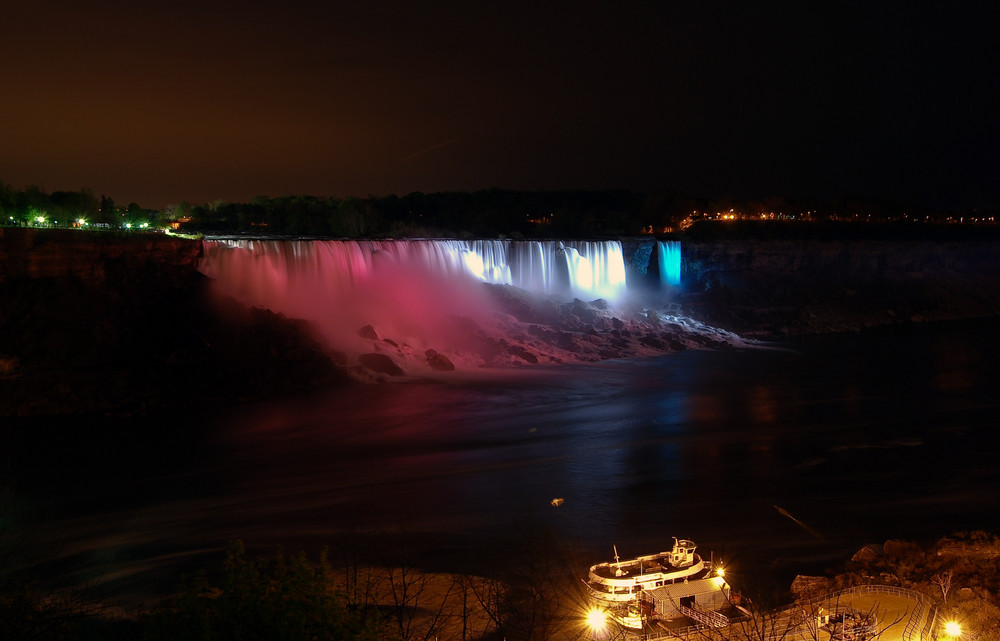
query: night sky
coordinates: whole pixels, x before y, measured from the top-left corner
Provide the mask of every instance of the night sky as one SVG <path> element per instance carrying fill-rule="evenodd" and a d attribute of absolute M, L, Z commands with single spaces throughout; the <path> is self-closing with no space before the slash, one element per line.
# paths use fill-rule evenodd
<path fill-rule="evenodd" d="M 19 189 L 35 184 L 48 191 L 87 189 L 156 208 L 175 202 L 247 201 L 257 195 L 362 196 L 492 188 L 673 190 L 693 196 L 742 198 L 854 195 L 945 207 L 1000 207 L 1000 57 L 986 3 L 798 3 L 576 2 L 214 2 L 41 1 L 4 6 L 0 47 L 0 181 Z"/>

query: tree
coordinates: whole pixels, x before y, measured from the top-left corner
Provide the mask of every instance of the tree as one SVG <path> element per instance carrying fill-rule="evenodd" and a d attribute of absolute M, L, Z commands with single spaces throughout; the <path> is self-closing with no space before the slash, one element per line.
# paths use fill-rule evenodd
<path fill-rule="evenodd" d="M 932 577 L 932 582 L 939 586 L 942 593 L 942 600 L 944 604 L 947 604 L 948 593 L 951 587 L 953 574 L 953 570 L 948 570 L 948 571 L 937 574 Z"/>
<path fill-rule="evenodd" d="M 196 638 L 208 641 L 244 641 L 281 639 L 289 641 L 340 640 L 375 641 L 383 638 L 381 620 L 370 610 L 351 611 L 335 592 L 331 569 L 324 550 L 318 564 L 311 564 L 304 553 L 288 558 L 280 550 L 273 559 L 247 560 L 242 542 L 237 541 L 231 544 L 225 560 L 219 586 L 212 586 L 203 573 L 177 597 L 144 619 L 143 629 L 147 640 Z"/>
<path fill-rule="evenodd" d="M 780 607 L 767 607 L 760 604 L 770 602 L 770 595 L 764 594 L 763 602 L 750 599 L 742 601 L 740 608 L 742 615 L 733 619 L 730 625 L 722 628 L 709 628 L 701 630 L 697 636 L 705 640 L 748 641 L 798 641 L 828 639 L 836 641 L 878 641 L 886 631 L 901 625 L 906 617 L 906 612 L 898 613 L 891 621 L 885 619 L 885 612 L 876 600 L 868 608 L 858 609 L 843 601 L 843 596 L 832 596 L 828 599 L 814 599 Z"/>
<path fill-rule="evenodd" d="M 471 586 L 473 594 L 498 634 L 509 641 L 543 641 L 565 637 L 578 629 L 580 614 L 579 604 L 587 601 L 581 593 L 582 587 L 573 570 L 576 564 L 569 560 L 572 556 L 564 542 L 558 541 L 550 530 L 536 523 L 529 522 L 522 525 L 513 535 L 502 541 L 498 550 L 488 556 L 495 564 L 482 579 L 474 581 Z"/>
<path fill-rule="evenodd" d="M 443 585 L 434 585 L 441 582 L 441 578 L 422 571 L 411 564 L 404 557 L 389 565 L 387 572 L 387 580 L 392 602 L 392 617 L 396 627 L 396 631 L 402 641 L 426 641 L 439 638 L 445 623 L 452 616 L 451 597 L 452 593 L 459 585 L 454 576 L 447 577 Z"/>
<path fill-rule="evenodd" d="M 115 203 L 113 199 L 102 194 L 100 198 L 98 212 L 95 218 L 97 223 L 114 227 L 117 227 L 119 223 Z"/>
<path fill-rule="evenodd" d="M 0 213 L 3 217 L 3 224 L 7 224 L 13 212 L 15 200 L 15 193 L 11 187 L 0 181 Z"/>

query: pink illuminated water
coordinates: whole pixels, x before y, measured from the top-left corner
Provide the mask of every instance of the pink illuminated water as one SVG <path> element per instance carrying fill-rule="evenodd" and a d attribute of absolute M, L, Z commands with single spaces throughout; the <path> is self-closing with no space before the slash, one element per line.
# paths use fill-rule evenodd
<path fill-rule="evenodd" d="M 626 278 L 621 243 L 613 241 L 401 240 L 290 241 L 286 240 L 206 240 L 200 270 L 211 278 L 218 292 L 250 305 L 263 307 L 282 314 L 315 322 L 334 346 L 350 353 L 371 349 L 357 342 L 358 329 L 367 325 L 375 327 L 379 335 L 420 348 L 446 348 L 455 337 L 446 320 L 457 317 L 485 323 L 495 311 L 481 283 L 508 285 L 542 295 L 568 300 L 577 297 L 589 301 L 600 297 L 612 304 L 622 301 L 626 294 Z"/>

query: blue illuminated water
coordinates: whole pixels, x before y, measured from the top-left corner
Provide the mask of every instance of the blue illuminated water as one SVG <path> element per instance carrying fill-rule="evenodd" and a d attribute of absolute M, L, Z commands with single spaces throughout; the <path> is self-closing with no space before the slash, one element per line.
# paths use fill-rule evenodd
<path fill-rule="evenodd" d="M 660 281 L 660 285 L 679 286 L 681 283 L 681 243 L 678 241 L 657 241 L 657 246 L 659 270 Z"/>

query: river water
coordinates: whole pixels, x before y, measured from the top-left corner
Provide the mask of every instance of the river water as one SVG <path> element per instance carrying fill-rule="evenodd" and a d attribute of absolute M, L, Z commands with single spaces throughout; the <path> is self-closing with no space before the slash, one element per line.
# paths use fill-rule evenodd
<path fill-rule="evenodd" d="M 726 559 L 734 572 L 771 570 L 784 576 L 835 567 L 862 544 L 893 538 L 931 540 L 958 530 L 1000 530 L 1000 467 L 996 460 L 998 323 L 994 321 L 931 325 L 816 338 L 753 349 L 684 352 L 658 358 L 543 369 L 477 372 L 439 380 L 353 387 L 310 398 L 257 404 L 226 413 L 186 419 L 13 420 L 0 434 L 7 520 L 46 550 L 43 571 L 65 584 L 90 584 L 119 604 L 138 605 L 175 586 L 182 572 L 218 563 L 228 540 L 243 539 L 252 551 L 310 550 L 343 540 L 343 532 L 394 532 L 427 546 L 429 560 L 460 569 L 463 562 L 520 528 L 543 528 L 578 549 L 589 563 L 612 558 L 614 546 L 623 557 L 669 549 L 674 536 L 694 539 L 703 553 Z"/>

